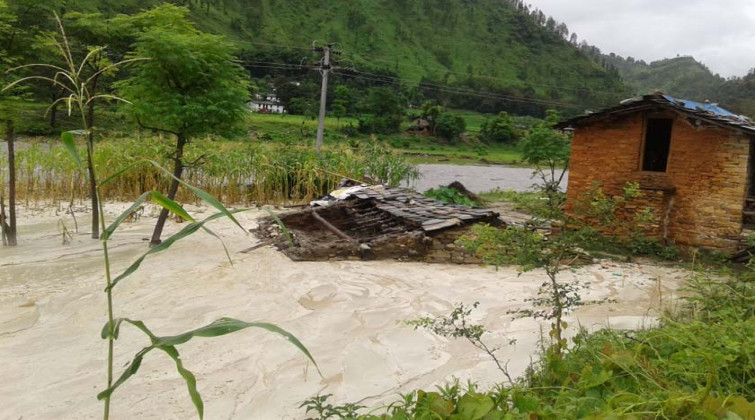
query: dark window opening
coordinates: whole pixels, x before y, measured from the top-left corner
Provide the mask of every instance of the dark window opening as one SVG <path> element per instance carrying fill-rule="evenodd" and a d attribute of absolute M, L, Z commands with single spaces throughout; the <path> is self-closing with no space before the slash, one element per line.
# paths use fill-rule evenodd
<path fill-rule="evenodd" d="M 647 120 L 644 148 L 642 167 L 642 171 L 661 172 L 665 172 L 669 155 L 673 119 L 662 119 L 656 118 Z"/>

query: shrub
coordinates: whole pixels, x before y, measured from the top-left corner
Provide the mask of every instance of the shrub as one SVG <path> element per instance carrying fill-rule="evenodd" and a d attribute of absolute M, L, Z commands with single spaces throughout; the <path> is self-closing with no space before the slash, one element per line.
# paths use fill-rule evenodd
<path fill-rule="evenodd" d="M 374 115 L 370 114 L 368 115 L 363 115 L 359 120 L 358 131 L 364 134 L 392 134 L 399 131 L 401 120 L 401 116 L 393 115 Z"/>
<path fill-rule="evenodd" d="M 487 143 L 515 143 L 521 136 L 520 132 L 516 129 L 514 122 L 506 112 L 501 112 L 499 115 L 492 119 L 486 118 L 481 127 L 480 134 L 480 140 Z"/>
<path fill-rule="evenodd" d="M 442 186 L 428 190 L 422 194 L 427 197 L 447 203 L 474 206 L 480 205 L 455 189 Z"/>
<path fill-rule="evenodd" d="M 435 134 L 439 137 L 449 140 L 454 140 L 464 133 L 466 126 L 465 120 L 460 116 L 447 112 L 443 112 L 438 115 L 435 124 Z"/>

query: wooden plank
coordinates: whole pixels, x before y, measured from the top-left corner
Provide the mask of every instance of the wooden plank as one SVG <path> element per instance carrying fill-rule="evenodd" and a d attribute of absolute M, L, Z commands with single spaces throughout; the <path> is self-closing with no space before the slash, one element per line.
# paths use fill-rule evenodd
<path fill-rule="evenodd" d="M 313 210 L 312 213 L 313 217 L 326 227 L 329 230 L 338 236 L 351 242 L 355 242 L 354 239 L 344 233 L 326 220 L 320 216 L 317 212 Z"/>
<path fill-rule="evenodd" d="M 454 219 L 442 220 L 438 221 L 440 222 L 432 223 L 428 223 L 426 222 L 422 224 L 422 229 L 428 232 L 447 228 L 461 225 L 462 223 L 460 219 L 452 218 Z M 438 220 L 437 218 L 433 220 Z"/>

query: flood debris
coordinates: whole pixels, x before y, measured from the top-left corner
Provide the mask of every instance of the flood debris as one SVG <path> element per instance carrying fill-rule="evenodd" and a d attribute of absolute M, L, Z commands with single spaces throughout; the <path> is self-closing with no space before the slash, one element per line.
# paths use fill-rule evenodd
<path fill-rule="evenodd" d="M 484 208 L 444 203 L 427 197 L 408 189 L 383 185 L 345 185 L 321 199 L 313 201 L 308 208 L 279 216 L 280 223 L 272 217 L 262 220 L 254 232 L 263 242 L 269 241 L 293 260 L 357 260 L 394 259 L 433 262 L 480 263 L 476 257 L 465 252 L 455 241 L 477 223 L 486 223 L 497 226 L 505 225 L 497 212 Z"/>

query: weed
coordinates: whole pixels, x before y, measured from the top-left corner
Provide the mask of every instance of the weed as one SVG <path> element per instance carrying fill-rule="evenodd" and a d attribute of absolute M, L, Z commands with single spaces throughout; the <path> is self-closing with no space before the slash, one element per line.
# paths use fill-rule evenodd
<path fill-rule="evenodd" d="M 439 187 L 428 190 L 423 193 L 426 197 L 432 198 L 446 203 L 473 206 L 479 206 L 479 204 L 457 190 L 443 186 L 439 186 Z"/>

